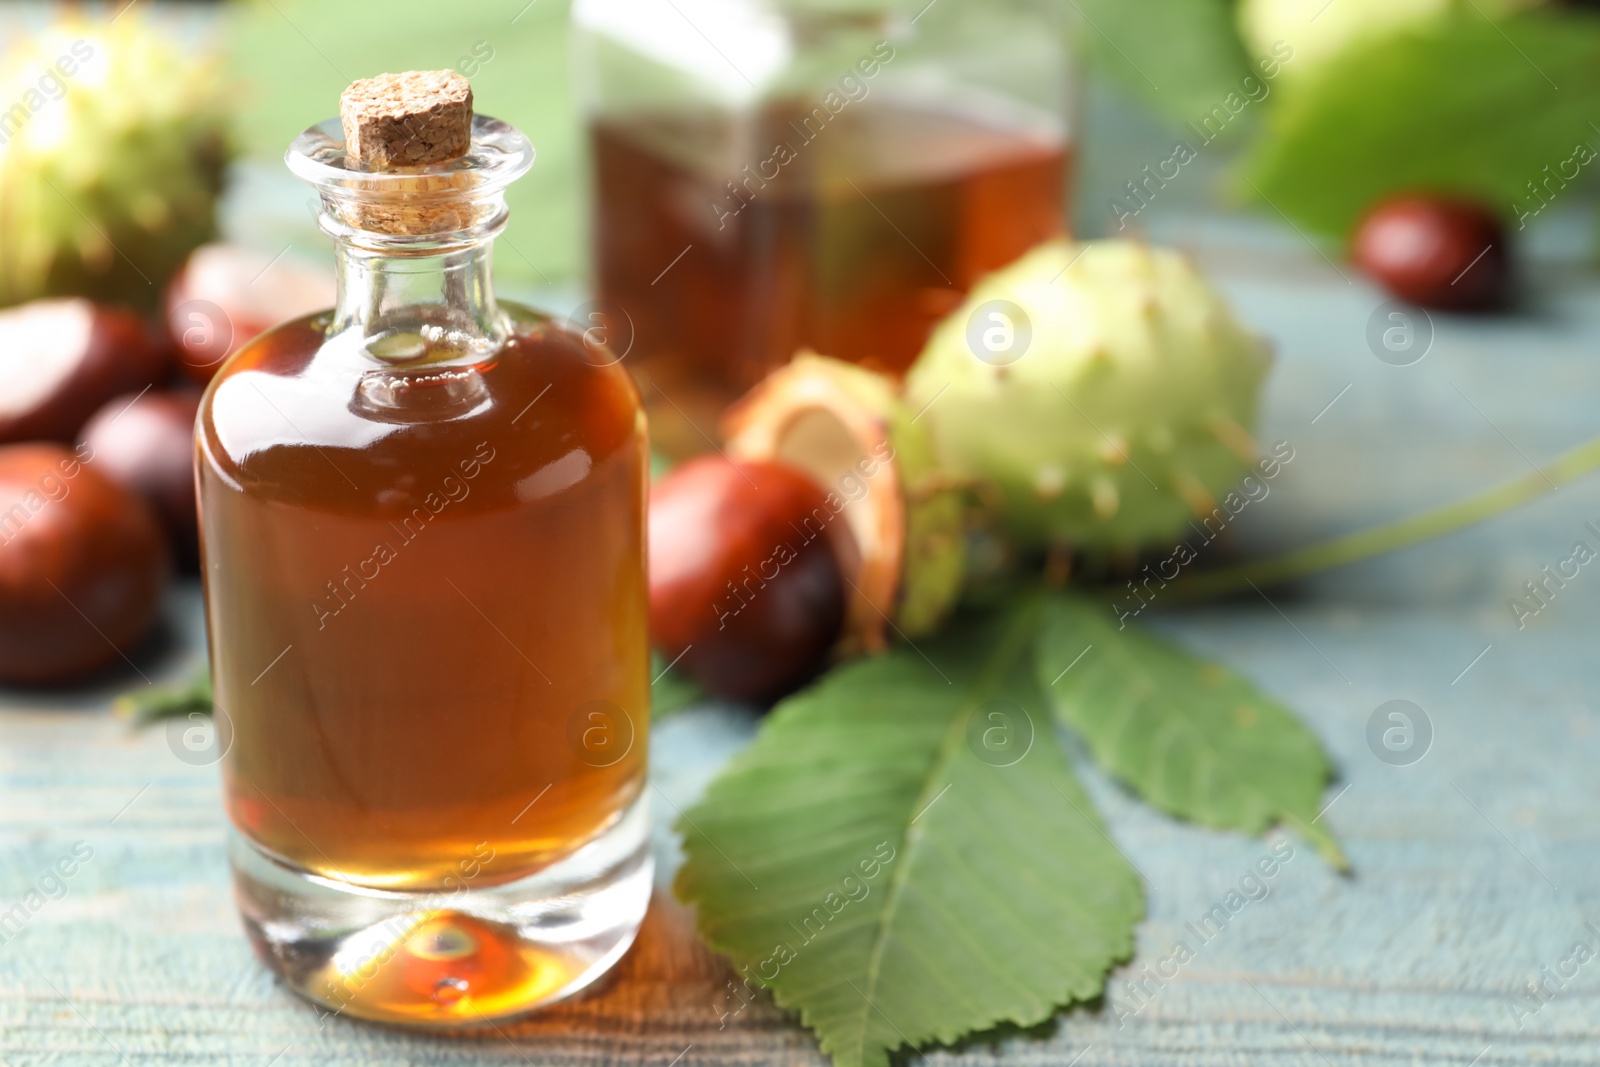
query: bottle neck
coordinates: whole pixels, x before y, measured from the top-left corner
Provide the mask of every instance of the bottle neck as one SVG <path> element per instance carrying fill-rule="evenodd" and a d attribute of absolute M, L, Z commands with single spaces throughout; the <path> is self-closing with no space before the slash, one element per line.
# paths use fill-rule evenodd
<path fill-rule="evenodd" d="M 493 234 L 436 254 L 398 254 L 361 246 L 347 240 L 337 241 L 337 300 L 331 333 L 354 340 L 383 362 L 407 362 L 432 353 L 429 363 L 458 358 L 481 358 L 503 345 L 510 328 L 496 301 L 492 281 Z"/>
<path fill-rule="evenodd" d="M 336 348 L 392 365 L 480 359 L 499 349 L 511 335 L 510 318 L 497 306 L 492 287 L 490 259 L 493 239 L 506 224 L 505 188 L 533 165 L 534 148 L 518 130 L 486 115 L 473 116 L 470 146 L 463 156 L 434 164 L 383 169 L 350 160 L 342 120 L 333 118 L 310 128 L 295 139 L 285 158 L 290 170 L 311 185 L 320 197 L 319 227 L 337 242 L 338 298 L 329 338 Z"/>

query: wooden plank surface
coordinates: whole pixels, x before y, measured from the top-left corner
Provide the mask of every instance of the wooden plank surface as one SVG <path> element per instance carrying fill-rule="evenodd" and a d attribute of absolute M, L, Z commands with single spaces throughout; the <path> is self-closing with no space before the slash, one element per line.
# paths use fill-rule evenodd
<path fill-rule="evenodd" d="M 1107 997 L 1027 1034 L 998 1034 L 925 1056 L 933 1064 L 1211 1065 L 1600 1064 L 1600 960 L 1584 964 L 1533 1013 L 1516 1010 L 1527 983 L 1560 966 L 1600 914 L 1599 572 L 1585 571 L 1521 631 L 1505 602 L 1600 519 L 1600 484 L 1591 480 L 1469 533 L 1316 579 L 1297 591 L 1150 616 L 1179 639 L 1244 671 L 1303 715 L 1340 764 L 1325 818 L 1346 844 L 1356 873 L 1341 879 L 1301 847 L 1268 888 L 1204 943 L 1187 930 L 1236 885 L 1270 843 L 1187 827 L 1153 812 L 1086 767 L 1083 773 L 1117 840 L 1148 881 L 1150 905 L 1134 963 L 1116 973 Z M 319 1016 L 273 983 L 246 949 L 229 896 L 216 770 L 178 761 L 162 730 L 134 731 L 108 713 L 110 695 L 141 679 L 132 673 L 88 695 L 0 694 L 0 913 L 23 898 L 77 841 L 94 852 L 21 932 L 0 944 L 0 1064 L 211 1063 L 274 1065 L 515 1063 L 564 1064 L 820 1064 L 807 1032 L 764 1001 L 733 1014 L 726 967 L 696 943 L 685 911 L 660 893 L 638 945 L 600 989 L 527 1021 L 470 1036 L 421 1036 Z M 1566 267 L 1545 267 L 1532 312 L 1488 321 L 1437 317 L 1434 350 L 1415 367 L 1391 368 L 1366 349 L 1364 324 L 1383 297 L 1338 275 L 1290 234 L 1239 223 L 1219 233 L 1201 224 L 1162 235 L 1192 245 L 1248 319 L 1272 336 L 1279 352 L 1263 439 L 1292 441 L 1297 455 L 1268 497 L 1238 519 L 1238 546 L 1259 551 L 1407 512 L 1510 476 L 1600 430 L 1600 284 Z M 739 710 L 705 706 L 663 723 L 652 742 L 658 850 L 664 883 L 677 855 L 667 824 L 756 726 Z M 1386 765 L 1367 746 L 1366 721 L 1382 702 L 1414 700 L 1433 723 L 1432 750 L 1413 766 Z M 198 656 L 198 601 L 192 587 L 173 594 L 169 641 L 139 660 L 151 678 L 182 676 Z M 1161 961 L 1186 937 L 1196 958 L 1165 979 Z"/>

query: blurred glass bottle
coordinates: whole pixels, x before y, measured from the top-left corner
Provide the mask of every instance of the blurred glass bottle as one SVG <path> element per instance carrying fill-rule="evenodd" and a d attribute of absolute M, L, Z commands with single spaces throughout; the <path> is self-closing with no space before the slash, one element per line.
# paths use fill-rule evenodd
<path fill-rule="evenodd" d="M 592 154 L 594 303 L 586 309 L 588 324 L 627 359 L 650 407 L 653 441 L 678 454 L 702 450 L 723 406 L 801 348 L 899 373 L 914 360 L 932 327 L 979 277 L 1065 229 L 1075 83 L 1068 26 L 1060 4 L 1038 0 L 694 0 L 575 0 L 575 61 Z"/>

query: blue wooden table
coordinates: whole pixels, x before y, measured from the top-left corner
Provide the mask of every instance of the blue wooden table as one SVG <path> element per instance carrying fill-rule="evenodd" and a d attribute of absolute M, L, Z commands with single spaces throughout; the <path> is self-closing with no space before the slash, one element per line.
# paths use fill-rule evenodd
<path fill-rule="evenodd" d="M 1600 1064 L 1600 962 L 1574 947 L 1600 944 L 1600 567 L 1585 568 L 1522 627 L 1507 602 L 1582 539 L 1600 549 L 1600 479 L 1574 485 L 1482 527 L 1262 596 L 1146 615 L 1187 645 L 1232 664 L 1304 716 L 1340 766 L 1324 818 L 1345 843 L 1356 873 L 1340 878 L 1304 848 L 1171 979 L 1157 973 L 1176 941 L 1235 886 L 1272 842 L 1200 830 L 1154 813 L 1087 766 L 1081 769 L 1120 846 L 1148 880 L 1149 908 L 1134 961 L 1114 974 L 1104 1003 L 1070 1011 L 1039 1030 L 927 1053 L 930 1064 L 1213 1065 Z M 165 728 L 135 729 L 110 714 L 111 696 L 144 680 L 131 671 L 88 694 L 0 693 L 0 916 L 38 892 L 24 922 L 0 930 L 0 1063 L 11 1065 L 197 1062 L 286 1066 L 382 1063 L 696 1064 L 823 1063 L 808 1033 L 765 1001 L 719 1025 L 727 969 L 695 942 L 685 911 L 661 893 L 637 947 L 599 990 L 528 1021 L 464 1038 L 415 1036 L 341 1020 L 327 1020 L 276 986 L 248 952 L 230 898 L 216 767 L 184 762 Z M 1188 248 L 1278 351 L 1261 439 L 1290 441 L 1296 458 L 1237 522 L 1234 552 L 1263 553 L 1410 512 L 1512 477 L 1600 430 L 1600 283 L 1572 260 L 1574 241 L 1548 229 L 1524 311 L 1487 320 L 1434 316 L 1432 348 L 1410 367 L 1380 361 L 1366 342 L 1369 321 L 1385 297 L 1279 224 L 1176 211 L 1153 215 L 1153 237 Z M 757 724 L 742 710 L 708 705 L 662 723 L 652 740 L 652 781 L 675 806 L 687 806 Z M 201 659 L 198 590 L 180 586 L 168 604 L 168 640 L 137 668 L 154 681 L 185 677 Z M 1406 763 L 1368 743 L 1369 718 L 1391 699 L 1420 707 L 1432 737 L 1422 758 Z M 657 806 L 662 885 L 677 860 L 666 805 Z"/>

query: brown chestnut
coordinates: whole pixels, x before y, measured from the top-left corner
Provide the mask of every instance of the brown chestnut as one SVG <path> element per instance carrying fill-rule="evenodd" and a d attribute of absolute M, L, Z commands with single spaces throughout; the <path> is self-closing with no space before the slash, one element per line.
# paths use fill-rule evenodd
<path fill-rule="evenodd" d="M 1376 205 L 1357 225 L 1351 254 L 1357 266 L 1400 299 L 1421 306 L 1450 310 L 1482 310 L 1502 305 L 1506 301 L 1510 272 L 1503 226 L 1491 211 L 1475 201 L 1456 197 L 1414 194 L 1390 198 Z"/>
<path fill-rule="evenodd" d="M 841 631 L 847 596 L 833 538 L 849 535 L 827 505 L 825 492 L 804 472 L 779 462 L 731 462 L 715 455 L 688 461 L 665 475 L 651 490 L 649 520 L 649 597 L 652 640 L 709 692 L 732 699 L 766 704 L 797 688 L 821 670 Z"/>
<path fill-rule="evenodd" d="M 127 656 L 156 620 L 167 571 L 167 551 L 158 522 L 145 501 L 99 473 L 79 455 L 53 443 L 0 446 L 0 683 L 46 684 L 74 680 Z"/>
<path fill-rule="evenodd" d="M 227 357 L 256 336 L 281 323 L 334 305 L 336 284 L 331 270 L 319 270 L 287 256 L 273 257 L 242 246 L 219 243 L 196 248 L 170 283 L 165 302 L 167 325 L 182 370 L 202 386 L 214 376 Z"/>
<path fill-rule="evenodd" d="M 143 497 L 151 505 L 164 525 L 180 565 L 190 571 L 198 565 L 198 531 L 194 471 L 194 426 L 201 393 L 193 390 L 155 390 L 140 394 L 129 394 L 113 399 L 90 419 L 81 436 L 79 454 L 98 471 Z"/>
<path fill-rule="evenodd" d="M 136 313 L 125 309 L 101 306 L 84 299 L 39 300 L 0 312 L 0 444 L 28 440 L 73 441 L 88 416 L 114 396 L 141 389 L 164 378 L 168 371 L 166 356 Z"/>

